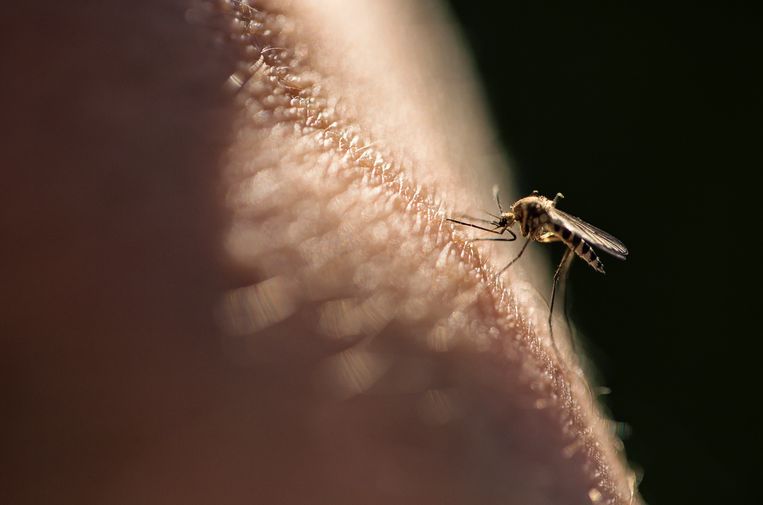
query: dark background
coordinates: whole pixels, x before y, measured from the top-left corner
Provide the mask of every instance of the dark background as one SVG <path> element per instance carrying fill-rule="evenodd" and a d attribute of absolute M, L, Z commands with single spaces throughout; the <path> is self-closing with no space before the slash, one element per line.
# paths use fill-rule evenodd
<path fill-rule="evenodd" d="M 613 390 L 604 400 L 615 420 L 625 423 L 627 453 L 634 466 L 644 470 L 640 491 L 651 505 L 679 503 L 748 503 L 754 500 L 761 460 L 759 369 L 758 284 L 760 261 L 758 251 L 761 151 L 761 69 L 763 65 L 763 18 L 750 8 L 728 3 L 711 6 L 637 2 L 512 1 L 504 3 L 451 0 L 450 4 L 472 50 L 500 137 L 511 154 L 521 193 L 537 189 L 549 197 L 561 190 L 567 197 L 560 206 L 624 240 L 632 253 L 625 263 L 603 256 L 609 274 L 600 276 L 578 261 L 571 274 L 570 301 L 571 315 L 597 366 L 600 381 Z"/>

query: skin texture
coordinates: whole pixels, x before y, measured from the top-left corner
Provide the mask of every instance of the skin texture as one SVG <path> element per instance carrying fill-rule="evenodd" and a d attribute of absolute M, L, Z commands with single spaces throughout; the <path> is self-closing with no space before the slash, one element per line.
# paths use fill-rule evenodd
<path fill-rule="evenodd" d="M 465 244 L 469 233 L 443 220 L 446 216 L 493 207 L 489 191 L 503 165 L 487 126 L 468 63 L 436 3 L 263 1 L 253 10 L 221 3 L 133 2 L 129 8 L 109 2 L 86 9 L 50 3 L 19 8 L 6 48 L 16 71 L 5 84 L 9 114 L 2 145 L 10 169 L 3 202 L 4 262 L 2 383 L 8 390 L 4 457 L 10 459 L 2 489 L 7 503 L 544 503 L 636 503 L 632 477 L 571 353 L 560 359 L 554 352 L 544 323 L 547 308 L 535 285 L 544 290 L 551 273 L 525 260 L 500 280 L 494 273 L 517 248 Z M 30 35 L 28 22 L 46 28 Z"/>

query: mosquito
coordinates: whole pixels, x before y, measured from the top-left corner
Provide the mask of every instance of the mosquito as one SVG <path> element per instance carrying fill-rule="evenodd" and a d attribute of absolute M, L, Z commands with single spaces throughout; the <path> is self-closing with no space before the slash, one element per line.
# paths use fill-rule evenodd
<path fill-rule="evenodd" d="M 499 211 L 498 215 L 487 213 L 494 219 L 490 220 L 475 218 L 468 219 L 481 222 L 484 226 L 449 218 L 446 220 L 499 235 L 509 234 L 509 237 L 476 238 L 469 241 L 515 241 L 518 235 L 511 229 L 516 222 L 519 226 L 519 232 L 526 240 L 516 257 L 500 270 L 499 275 L 513 265 L 523 254 L 530 242 L 548 243 L 561 242 L 568 246 L 554 274 L 549 307 L 548 326 L 553 341 L 552 316 L 557 289 L 560 279 L 565 279 L 572 261 L 576 255 L 583 259 L 587 264 L 600 273 L 605 273 L 603 264 L 594 250 L 595 247 L 621 260 L 627 259 L 628 251 L 624 244 L 613 236 L 590 224 L 557 208 L 557 203 L 565 196 L 558 192 L 552 200 L 541 195 L 536 191 L 512 204 L 508 210 L 503 210 L 497 186 L 492 189 Z"/>

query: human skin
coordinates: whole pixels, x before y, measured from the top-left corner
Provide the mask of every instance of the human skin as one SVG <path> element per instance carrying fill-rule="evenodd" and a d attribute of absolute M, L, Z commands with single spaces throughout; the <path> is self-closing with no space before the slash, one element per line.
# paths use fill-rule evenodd
<path fill-rule="evenodd" d="M 492 209 L 490 186 L 500 180 L 507 201 L 516 193 L 498 174 L 506 170 L 474 88 L 474 75 L 442 12 L 430 3 L 329 0 L 260 1 L 257 12 L 238 9 L 168 0 L 79 6 L 37 3 L 13 11 L 5 49 L 14 71 L 3 84 L 9 118 L 3 133 L 6 181 L 3 202 L 4 262 L 2 382 L 6 389 L 4 503 L 342 503 L 532 504 L 633 503 L 633 478 L 560 330 L 556 335 L 564 358 L 555 353 L 544 323 L 548 308 L 535 286 L 547 287 L 549 271 L 524 260 L 501 279 L 495 272 L 516 249 L 466 243 L 469 233 L 443 220 L 448 215 Z"/>

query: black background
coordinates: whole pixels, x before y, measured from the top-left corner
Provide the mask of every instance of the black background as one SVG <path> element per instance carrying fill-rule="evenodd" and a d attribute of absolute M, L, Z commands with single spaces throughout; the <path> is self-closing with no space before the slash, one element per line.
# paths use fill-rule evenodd
<path fill-rule="evenodd" d="M 613 390 L 604 400 L 613 417 L 627 426 L 626 449 L 633 466 L 644 470 L 640 491 L 650 505 L 681 503 L 750 503 L 758 499 L 761 448 L 759 328 L 759 221 L 762 107 L 763 17 L 751 8 L 730 3 L 708 6 L 670 2 L 583 2 L 526 0 L 500 3 L 451 0 L 451 6 L 475 59 L 500 136 L 512 158 L 521 194 L 536 188 L 549 197 L 561 190 L 567 197 L 559 206 L 624 240 L 632 253 L 625 263 L 603 256 L 608 273 L 602 277 L 577 261 L 570 277 L 570 311 L 600 374 L 600 381 Z"/>

